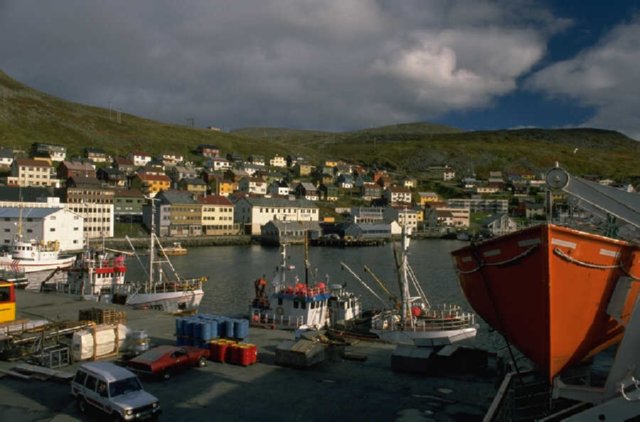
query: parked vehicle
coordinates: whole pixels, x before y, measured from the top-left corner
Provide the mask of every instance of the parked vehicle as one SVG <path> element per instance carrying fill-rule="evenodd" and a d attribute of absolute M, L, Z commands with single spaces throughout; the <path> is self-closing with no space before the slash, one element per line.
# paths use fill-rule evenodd
<path fill-rule="evenodd" d="M 76 398 L 78 409 L 85 415 L 92 406 L 105 413 L 115 420 L 129 421 L 134 420 L 155 420 L 160 413 L 159 399 L 145 391 L 138 377 L 129 370 L 108 362 L 92 362 L 82 364 L 78 369 L 71 384 L 71 394 Z"/>
<path fill-rule="evenodd" d="M 163 378 L 168 379 L 177 371 L 191 367 L 205 367 L 209 356 L 209 350 L 188 346 L 176 346 L 162 345 L 151 349 L 132 359 L 128 362 L 127 367 L 138 374 Z"/>

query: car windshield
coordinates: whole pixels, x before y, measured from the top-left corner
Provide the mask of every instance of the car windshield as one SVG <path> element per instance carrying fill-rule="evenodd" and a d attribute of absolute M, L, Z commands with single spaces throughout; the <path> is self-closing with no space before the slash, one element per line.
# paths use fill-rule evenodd
<path fill-rule="evenodd" d="M 111 397 L 113 397 L 125 394 L 131 392 L 142 390 L 142 386 L 140 382 L 136 376 L 116 381 L 109 384 L 109 392 Z"/>

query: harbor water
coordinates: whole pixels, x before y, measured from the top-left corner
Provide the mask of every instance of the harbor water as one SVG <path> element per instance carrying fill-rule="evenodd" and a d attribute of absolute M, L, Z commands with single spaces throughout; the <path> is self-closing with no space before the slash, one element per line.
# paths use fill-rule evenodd
<path fill-rule="evenodd" d="M 257 245 L 195 247 L 189 248 L 188 255 L 171 257 L 172 264 L 182 277 L 208 276 L 208 280 L 204 285 L 205 294 L 200 307 L 200 313 L 235 315 L 246 314 L 254 293 L 254 280 L 264 275 L 269 282 L 281 261 L 280 248 Z M 341 262 L 345 263 L 383 299 L 387 301 L 387 296 L 372 278 L 363 269 L 366 264 L 385 285 L 389 291 L 395 294 L 399 292 L 394 258 L 393 243 L 377 246 L 340 248 L 328 247 L 309 247 L 309 281 L 323 281 L 328 284 L 346 284 L 348 289 L 359 296 L 365 308 L 380 308 L 384 305 L 347 271 L 342 269 Z M 466 242 L 451 240 L 413 240 L 410 249 L 409 262 L 427 295 L 431 304 L 458 304 L 466 311 L 472 311 L 459 286 L 450 251 L 465 246 Z M 476 338 L 464 343 L 470 346 L 475 346 L 494 351 L 502 348 L 503 341 L 478 318 L 481 327 Z M 300 245 L 292 245 L 287 248 L 288 263 L 295 267 L 287 275 L 292 284 L 296 276 L 301 282 L 305 282 L 304 248 Z M 128 257 L 127 261 L 128 269 L 127 280 L 138 280 L 145 277 L 142 268 L 135 258 Z"/>

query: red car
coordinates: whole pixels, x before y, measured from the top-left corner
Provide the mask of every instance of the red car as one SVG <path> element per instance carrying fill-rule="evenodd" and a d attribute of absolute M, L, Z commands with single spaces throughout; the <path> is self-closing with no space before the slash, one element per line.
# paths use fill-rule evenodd
<path fill-rule="evenodd" d="M 168 380 L 174 372 L 190 367 L 205 367 L 209 356 L 209 350 L 188 346 L 174 346 L 164 345 L 153 348 L 130 360 L 126 365 L 129 369 L 142 375 L 158 376 Z"/>

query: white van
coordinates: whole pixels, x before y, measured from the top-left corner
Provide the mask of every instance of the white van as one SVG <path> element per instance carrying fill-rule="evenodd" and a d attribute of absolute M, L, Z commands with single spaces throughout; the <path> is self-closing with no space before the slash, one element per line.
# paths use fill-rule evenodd
<path fill-rule="evenodd" d="M 71 384 L 71 393 L 76 399 L 78 408 L 82 414 L 87 412 L 89 404 L 111 416 L 115 420 L 129 421 L 134 420 L 155 420 L 161 412 L 158 399 L 144 390 L 140 381 L 136 375 L 129 370 L 108 362 L 90 362 L 83 364 L 79 367 Z"/>

